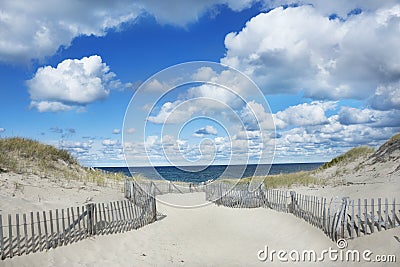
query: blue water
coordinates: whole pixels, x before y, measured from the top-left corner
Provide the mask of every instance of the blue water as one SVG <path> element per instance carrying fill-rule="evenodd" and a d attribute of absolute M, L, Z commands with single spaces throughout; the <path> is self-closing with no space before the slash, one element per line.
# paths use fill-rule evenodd
<path fill-rule="evenodd" d="M 131 173 L 135 175 L 138 174 L 142 175 L 150 179 L 163 179 L 173 181 L 180 181 L 197 183 L 206 181 L 212 179 L 218 179 L 219 177 L 234 178 L 240 178 L 249 177 L 254 175 L 258 176 L 263 175 L 272 175 L 282 173 L 290 173 L 300 171 L 306 171 L 316 169 L 324 163 L 291 163 L 289 164 L 273 164 L 272 166 L 262 165 L 257 168 L 257 165 L 246 165 L 248 166 L 240 165 L 213 165 L 206 167 L 200 167 L 196 166 L 188 167 L 176 167 L 172 166 L 152 167 L 98 167 L 96 168 L 110 172 L 121 172 L 128 176 L 132 176 Z"/>

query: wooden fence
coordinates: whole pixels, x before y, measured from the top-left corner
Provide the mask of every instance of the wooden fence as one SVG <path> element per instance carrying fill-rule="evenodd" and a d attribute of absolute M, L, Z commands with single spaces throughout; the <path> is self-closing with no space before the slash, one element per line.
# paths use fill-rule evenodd
<path fill-rule="evenodd" d="M 135 193 L 139 201 L 135 202 L 127 200 L 104 203 L 90 203 L 80 207 L 75 207 L 38 212 L 34 212 L 4 216 L 0 213 L 0 257 L 2 260 L 19 255 L 33 253 L 70 244 L 95 235 L 106 235 L 128 231 L 139 228 L 153 222 L 157 219 L 157 215 L 154 192 L 142 190 Z"/>
<path fill-rule="evenodd" d="M 134 191 L 135 193 L 135 186 L 147 190 L 154 189 L 155 195 L 159 195 L 171 193 L 182 193 L 201 192 L 205 192 L 205 185 L 201 184 L 189 183 L 177 181 L 156 180 L 148 181 L 139 181 L 125 180 L 124 187 L 125 196 L 130 199 L 135 199 Z"/>
<path fill-rule="evenodd" d="M 263 185 L 253 190 L 248 190 L 248 185 L 231 185 L 224 183 L 215 183 L 205 186 L 206 200 L 211 201 L 218 205 L 237 208 L 252 208 L 259 207 L 270 208 L 278 211 L 291 213 L 325 232 L 331 239 L 336 241 L 341 238 L 353 238 L 400 226 L 400 205 L 396 203 L 395 197 L 390 202 L 388 198 L 368 199 L 354 201 L 347 197 L 340 199 L 332 197 L 328 203 L 327 198 L 298 194 L 294 191 L 288 191 L 269 189 L 265 189 Z"/>

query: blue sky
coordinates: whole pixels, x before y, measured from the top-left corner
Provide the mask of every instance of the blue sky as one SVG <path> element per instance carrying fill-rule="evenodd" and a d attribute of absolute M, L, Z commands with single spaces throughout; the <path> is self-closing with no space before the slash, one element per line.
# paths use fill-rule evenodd
<path fill-rule="evenodd" d="M 107 2 L 56 1 L 44 0 L 36 4 L 22 0 L 15 1 L 7 0 L 0 2 L 0 137 L 20 136 L 34 139 L 68 149 L 82 164 L 90 166 L 122 166 L 126 164 L 123 149 L 134 151 L 136 156 L 127 162 L 131 165 L 145 165 L 149 162 L 143 147 L 148 146 L 157 165 L 183 164 L 180 154 L 184 156 L 186 163 L 202 163 L 201 158 L 215 164 L 230 162 L 241 163 L 243 155 L 247 155 L 251 162 L 256 162 L 260 151 L 276 146 L 274 162 L 307 162 L 326 161 L 354 146 L 363 145 L 377 146 L 400 129 L 400 1 L 391 0 L 381 1 L 293 1 L 285 0 L 265 1 L 247 0 L 171 1 L 138 1 L 122 0 Z M 209 61 L 226 64 L 242 72 L 255 82 L 263 97 L 246 99 L 246 103 L 233 109 L 245 116 L 244 107 L 251 107 L 260 125 L 267 125 L 267 118 L 272 117 L 276 128 L 276 138 L 267 140 L 258 134 L 269 137 L 271 129 L 263 126 L 256 130 L 249 127 L 248 117 L 241 117 L 247 136 L 243 138 L 243 129 L 235 128 L 230 115 L 212 107 L 212 102 L 196 104 L 202 108 L 189 115 L 204 117 L 196 120 L 187 119 L 166 126 L 167 135 L 162 138 L 159 126 L 164 124 L 154 119 L 147 120 L 133 114 L 129 119 L 135 122 L 135 127 L 123 127 L 124 115 L 132 98 L 142 83 L 158 72 L 168 67 L 190 61 Z M 157 117 L 166 103 L 177 104 L 187 100 L 190 94 L 205 97 L 200 85 L 172 91 L 156 104 L 150 116 Z M 137 111 L 145 109 L 147 93 L 143 89 L 139 95 L 143 101 L 136 105 Z M 223 82 L 223 75 L 217 72 L 209 77 Z M 239 86 L 239 92 L 247 97 L 250 89 Z M 168 160 L 158 151 L 169 151 Z M 232 98 L 228 98 L 224 103 L 233 106 Z M 258 106 L 264 96 L 268 103 Z M 213 93 L 220 97 L 216 88 Z"/>

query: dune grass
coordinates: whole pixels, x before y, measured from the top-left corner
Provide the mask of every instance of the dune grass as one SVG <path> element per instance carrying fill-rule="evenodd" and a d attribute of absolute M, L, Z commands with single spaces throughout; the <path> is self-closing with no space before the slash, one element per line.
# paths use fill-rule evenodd
<path fill-rule="evenodd" d="M 37 141 L 23 138 L 16 137 L 14 138 L 8 138 L 0 139 L 0 171 L 10 171 L 22 174 L 34 174 L 44 178 L 49 178 L 54 181 L 65 182 L 72 180 L 83 182 L 84 184 L 91 183 L 101 186 L 120 184 L 126 177 L 123 173 L 108 173 L 95 169 L 88 169 L 81 166 L 78 162 L 68 151 L 49 145 L 41 143 Z"/>
<path fill-rule="evenodd" d="M 72 164 L 77 164 L 77 161 L 70 155 L 68 151 L 56 148 L 50 145 L 43 144 L 37 141 L 32 140 L 23 138 L 14 137 L 12 138 L 0 139 L 0 151 L 4 158 L 7 154 L 9 157 L 18 156 L 20 158 L 33 158 L 46 160 L 51 161 L 58 160 L 62 160 L 67 163 Z M 10 157 L 8 161 L 13 161 Z"/>
<path fill-rule="evenodd" d="M 366 156 L 371 154 L 375 152 L 374 148 L 373 148 L 366 146 L 362 146 L 354 148 L 351 149 L 347 152 L 335 158 L 321 166 L 319 169 L 326 169 L 339 164 L 342 163 L 347 163 L 362 156 Z"/>
<path fill-rule="evenodd" d="M 400 140 L 400 133 L 398 133 L 396 134 L 389 139 L 389 142 L 393 142 L 399 140 Z"/>
<path fill-rule="evenodd" d="M 312 177 L 312 172 L 308 171 L 299 171 L 301 172 L 287 173 L 283 173 L 276 175 L 272 175 L 261 177 L 250 177 L 239 179 L 222 179 L 221 181 L 226 183 L 235 184 L 246 184 L 250 183 L 251 179 L 255 179 L 258 182 L 264 183 L 265 188 L 273 189 L 276 188 L 290 188 L 294 186 L 301 186 L 320 185 L 324 185 L 325 181 L 322 180 L 313 176 Z"/>

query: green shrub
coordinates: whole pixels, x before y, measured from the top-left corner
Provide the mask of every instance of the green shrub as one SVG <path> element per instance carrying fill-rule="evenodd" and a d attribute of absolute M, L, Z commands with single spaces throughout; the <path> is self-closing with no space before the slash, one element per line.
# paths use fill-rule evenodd
<path fill-rule="evenodd" d="M 358 158 L 362 156 L 365 156 L 373 153 L 374 149 L 370 147 L 366 146 L 361 146 L 359 147 L 353 148 L 344 154 L 332 159 L 331 161 L 326 163 L 319 168 L 320 169 L 326 169 L 336 165 L 340 163 L 346 163 Z"/>
<path fill-rule="evenodd" d="M 240 179 L 224 179 L 220 181 L 231 184 L 238 183 L 236 184 L 250 183 L 251 179 L 255 179 L 259 182 L 263 182 L 266 188 L 289 188 L 293 186 L 303 186 L 316 185 L 320 185 L 324 183 L 323 181 L 311 175 L 311 172 L 305 171 L 299 171 L 301 172 L 289 173 L 284 173 L 277 175 L 270 175 L 263 177 L 251 177 Z"/>
<path fill-rule="evenodd" d="M 389 142 L 393 142 L 399 140 L 400 140 L 400 133 L 398 133 L 396 134 L 389 139 Z"/>

